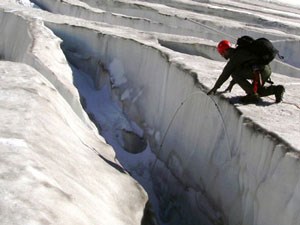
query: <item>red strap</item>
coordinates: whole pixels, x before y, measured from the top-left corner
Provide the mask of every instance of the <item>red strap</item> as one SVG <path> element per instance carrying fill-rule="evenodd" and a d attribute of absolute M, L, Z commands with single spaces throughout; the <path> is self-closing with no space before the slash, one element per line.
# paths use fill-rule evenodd
<path fill-rule="evenodd" d="M 256 92 L 257 94 L 258 88 L 262 86 L 262 81 L 260 72 L 257 70 L 258 71 L 254 71 L 253 76 L 253 84 L 252 82 L 253 86 L 253 90 L 255 94 Z"/>

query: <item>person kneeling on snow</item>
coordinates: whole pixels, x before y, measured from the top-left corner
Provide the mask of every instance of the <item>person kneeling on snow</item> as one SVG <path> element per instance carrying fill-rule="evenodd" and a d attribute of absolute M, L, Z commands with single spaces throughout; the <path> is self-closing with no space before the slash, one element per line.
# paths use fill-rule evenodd
<path fill-rule="evenodd" d="M 273 85 L 266 87 L 264 87 L 265 82 L 269 80 L 271 73 L 272 73 L 269 64 L 265 65 L 259 63 L 258 58 L 254 53 L 250 51 L 246 48 L 232 48 L 231 43 L 227 40 L 223 40 L 218 44 L 217 49 L 221 56 L 228 60 L 229 60 L 216 82 L 214 86 L 207 94 L 215 94 L 216 92 L 231 75 L 232 80 L 226 91 L 231 91 L 233 85 L 236 83 L 245 91 L 247 95 L 243 97 L 241 97 L 240 101 L 245 104 L 250 103 L 257 103 L 260 99 L 260 97 L 272 95 L 275 95 L 276 103 L 278 103 L 282 101 L 283 94 L 285 90 L 282 85 Z M 251 84 L 248 80 L 252 80 Z"/>

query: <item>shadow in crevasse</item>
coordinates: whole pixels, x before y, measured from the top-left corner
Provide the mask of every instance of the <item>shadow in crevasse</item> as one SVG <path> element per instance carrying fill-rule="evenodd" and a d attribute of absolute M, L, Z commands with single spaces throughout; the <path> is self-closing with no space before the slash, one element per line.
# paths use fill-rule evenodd
<path fill-rule="evenodd" d="M 119 165 L 109 160 L 108 160 L 101 155 L 99 153 L 98 156 L 102 159 L 108 164 L 117 170 L 122 173 L 126 173 L 126 171 Z"/>

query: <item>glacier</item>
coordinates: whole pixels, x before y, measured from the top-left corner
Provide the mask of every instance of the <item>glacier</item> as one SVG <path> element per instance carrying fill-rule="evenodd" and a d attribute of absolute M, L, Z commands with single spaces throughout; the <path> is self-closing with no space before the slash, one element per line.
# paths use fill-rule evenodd
<path fill-rule="evenodd" d="M 4 0 L 0 4 L 0 26 L 1 120 L 2 124 L 1 139 L 0 220 L 2 224 L 176 224 L 194 225 L 227 224 L 233 225 L 244 224 L 263 225 L 280 224 L 295 225 L 300 224 L 299 154 L 300 126 L 299 77 L 299 9 L 257 1 L 212 1 L 154 0 L 150 1 L 58 0 L 34 0 L 29 4 L 20 4 L 20 1 Z M 230 93 L 221 93 L 216 96 L 207 96 L 206 92 L 213 85 L 225 64 L 214 48 L 220 39 L 227 38 L 233 42 L 235 38 L 244 34 L 270 38 L 285 57 L 284 61 L 276 60 L 271 64 L 273 71 L 272 80 L 285 86 L 287 90 L 282 103 L 274 104 L 274 97 L 264 98 L 260 105 L 240 105 L 235 100 L 244 93 L 238 86 Z"/>

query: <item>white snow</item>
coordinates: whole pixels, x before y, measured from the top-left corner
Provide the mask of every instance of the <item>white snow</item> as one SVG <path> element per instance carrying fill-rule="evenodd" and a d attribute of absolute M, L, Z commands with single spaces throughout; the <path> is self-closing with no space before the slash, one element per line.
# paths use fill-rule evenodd
<path fill-rule="evenodd" d="M 1 95 L 1 121 L 0 140 L 1 150 L 0 169 L 1 173 L 0 184 L 0 205 L 1 211 L 0 224 L 45 224 L 49 223 L 62 224 L 138 224 L 142 216 L 144 204 L 147 199 L 145 194 L 136 182 L 125 173 L 116 169 L 118 165 L 113 151 L 96 133 L 94 129 L 90 129 L 83 123 L 53 86 L 42 75 L 32 68 L 23 64 L 8 62 L 0 62 Z M 120 194 L 127 191 L 127 195 Z M 101 158 L 97 155 L 101 153 Z"/>
<path fill-rule="evenodd" d="M 279 3 L 285 5 L 290 5 L 295 7 L 296 5 L 297 7 L 300 6 L 300 2 L 297 0 L 270 0 L 267 2 L 272 2 Z"/>
<path fill-rule="evenodd" d="M 238 224 L 269 225 L 273 224 L 300 225 L 299 153 L 300 149 L 300 81 L 299 46 L 300 40 L 299 9 L 283 4 L 279 5 L 260 1 L 241 1 L 219 0 L 207 1 L 169 0 L 136 1 L 74 0 L 43 0 L 25 1 L 2 0 L 0 4 L 0 88 L 1 116 L 0 143 L 1 147 L 0 172 L 0 224 L 140 224 L 147 197 L 146 190 L 159 224 L 197 224 L 206 225 L 222 223 L 233 225 Z M 272 63 L 273 81 L 286 87 L 283 103 L 274 104 L 274 96 L 263 98 L 263 103 L 256 105 L 241 105 L 236 102 L 237 97 L 245 93 L 236 85 L 232 92 L 213 96 L 206 96 L 207 90 L 213 86 L 225 63 L 214 49 L 218 41 L 225 38 L 234 42 L 236 38 L 245 34 L 257 37 L 264 36 L 271 39 L 285 57 L 284 63 L 278 60 Z"/>

